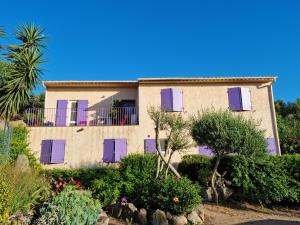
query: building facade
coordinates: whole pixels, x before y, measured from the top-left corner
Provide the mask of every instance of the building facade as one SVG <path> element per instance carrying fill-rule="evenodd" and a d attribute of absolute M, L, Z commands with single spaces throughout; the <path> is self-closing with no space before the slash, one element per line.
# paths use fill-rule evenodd
<path fill-rule="evenodd" d="M 154 136 L 154 125 L 146 110 L 151 106 L 161 107 L 163 111 L 181 113 L 186 118 L 204 109 L 228 109 L 236 113 L 259 121 L 260 129 L 264 130 L 270 154 L 280 154 L 280 150 L 273 99 L 272 87 L 275 77 L 230 77 L 225 78 L 157 78 L 139 79 L 135 81 L 44 81 L 42 85 L 46 88 L 45 109 L 27 109 L 25 122 L 29 128 L 29 145 L 36 155 L 46 167 L 87 167 L 98 166 L 104 163 L 110 163 L 117 162 L 123 157 L 130 153 L 155 153 Z M 187 150 L 186 154 L 211 154 L 210 150 L 204 146 L 196 146 Z M 174 163 L 181 161 L 181 155 L 177 154 L 174 158 Z"/>

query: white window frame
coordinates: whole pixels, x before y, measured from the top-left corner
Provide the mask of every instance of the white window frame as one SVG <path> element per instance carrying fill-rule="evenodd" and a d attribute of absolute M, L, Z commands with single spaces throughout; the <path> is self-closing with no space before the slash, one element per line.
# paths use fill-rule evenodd
<path fill-rule="evenodd" d="M 72 105 L 72 103 L 76 103 L 76 116 L 77 114 L 77 107 L 78 101 L 76 100 L 68 100 L 67 115 L 68 115 L 67 118 L 67 122 L 68 126 L 76 126 L 77 120 L 76 118 L 75 121 L 71 121 Z M 76 117 L 77 119 L 77 116 Z"/>

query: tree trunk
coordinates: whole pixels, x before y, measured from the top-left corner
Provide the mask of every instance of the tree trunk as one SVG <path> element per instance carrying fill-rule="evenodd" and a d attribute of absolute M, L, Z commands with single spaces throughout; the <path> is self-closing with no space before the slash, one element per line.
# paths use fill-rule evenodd
<path fill-rule="evenodd" d="M 215 185 L 216 179 L 217 170 L 220 162 L 221 157 L 220 156 L 216 156 L 216 162 L 214 166 L 211 180 L 211 184 L 213 192 L 214 199 L 216 203 L 217 205 L 218 203 L 218 192 Z"/>
<path fill-rule="evenodd" d="M 171 163 L 170 164 L 172 156 L 174 152 L 175 151 L 171 151 L 168 161 L 168 163 L 165 173 L 165 180 L 167 177 L 168 173 L 170 166 L 169 166 Z"/>

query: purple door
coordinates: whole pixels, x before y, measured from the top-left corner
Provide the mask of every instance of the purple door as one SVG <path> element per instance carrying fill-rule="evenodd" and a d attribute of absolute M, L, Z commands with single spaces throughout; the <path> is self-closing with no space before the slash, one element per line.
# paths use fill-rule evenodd
<path fill-rule="evenodd" d="M 269 153 L 273 155 L 276 155 L 277 153 L 275 138 L 267 138 L 267 148 Z"/>
<path fill-rule="evenodd" d="M 201 155 L 205 155 L 211 157 L 215 156 L 214 155 L 211 149 L 210 150 L 207 146 L 203 145 L 199 145 L 201 146 L 198 146 L 199 150 L 199 154 Z"/>
<path fill-rule="evenodd" d="M 166 89 L 161 89 L 161 110 L 164 111 L 172 111 L 172 98 L 173 100 L 172 93 L 172 89 L 170 88 Z"/>
<path fill-rule="evenodd" d="M 152 154 L 156 154 L 157 150 L 156 149 L 156 143 L 155 139 L 144 139 L 144 152 L 147 153 Z"/>
<path fill-rule="evenodd" d="M 105 162 L 114 162 L 115 148 L 115 140 L 113 139 L 104 139 L 104 143 L 103 160 Z"/>
<path fill-rule="evenodd" d="M 88 104 L 88 100 L 78 100 L 77 105 L 77 126 L 86 126 L 87 124 L 87 114 Z"/>
<path fill-rule="evenodd" d="M 40 162 L 44 164 L 49 164 L 51 159 L 51 152 L 52 144 L 52 140 L 42 140 L 41 149 Z"/>
<path fill-rule="evenodd" d="M 117 162 L 121 160 L 122 158 L 126 157 L 127 153 L 127 140 L 125 139 L 115 139 L 115 162 Z"/>
<path fill-rule="evenodd" d="M 52 148 L 51 159 L 51 163 L 55 164 L 64 163 L 65 149 L 65 140 L 53 140 L 52 143 Z"/>
<path fill-rule="evenodd" d="M 183 94 L 182 90 L 178 89 L 172 89 L 173 104 L 172 111 L 177 112 L 182 112 L 183 110 Z"/>
<path fill-rule="evenodd" d="M 241 91 L 239 87 L 234 87 L 236 88 L 228 88 L 228 94 L 229 106 L 230 110 L 237 111 L 238 111 L 242 110 L 241 93 Z"/>
<path fill-rule="evenodd" d="M 68 104 L 67 100 L 59 100 L 57 101 L 56 116 L 56 126 L 66 126 L 67 109 L 67 104 Z"/>

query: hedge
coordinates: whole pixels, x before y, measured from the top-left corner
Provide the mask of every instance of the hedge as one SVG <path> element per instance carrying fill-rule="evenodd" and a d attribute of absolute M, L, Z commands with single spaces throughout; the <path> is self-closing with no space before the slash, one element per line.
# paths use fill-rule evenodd
<path fill-rule="evenodd" d="M 261 158 L 256 158 L 234 155 L 229 155 L 222 159 L 219 170 L 220 173 L 227 171 L 226 179 L 231 181 L 237 190 L 233 197 L 238 200 L 243 200 L 258 203 L 272 205 L 270 204 L 283 205 L 298 205 L 300 201 L 300 155 L 269 156 Z M 211 168 L 213 164 L 213 159 L 198 155 L 186 156 L 185 157 L 178 167 L 181 174 L 188 177 L 194 181 L 198 182 L 203 186 L 207 186 L 206 181 L 210 175 Z"/>

